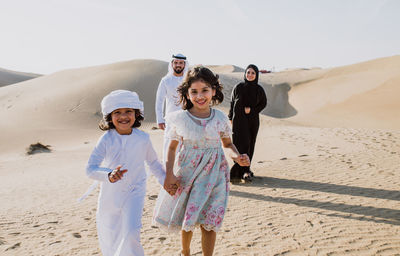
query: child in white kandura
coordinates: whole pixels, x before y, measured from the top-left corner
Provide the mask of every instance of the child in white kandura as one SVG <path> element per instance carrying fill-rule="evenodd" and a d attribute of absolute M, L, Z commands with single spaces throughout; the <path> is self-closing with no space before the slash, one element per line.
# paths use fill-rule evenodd
<path fill-rule="evenodd" d="M 158 159 L 151 142 L 148 134 L 137 129 L 143 119 L 143 103 L 135 92 L 124 90 L 116 90 L 104 97 L 101 103 L 103 118 L 99 125 L 100 129 L 106 131 L 99 139 L 89 159 L 86 171 L 88 177 L 101 182 L 101 188 L 99 196 L 96 220 L 100 247 L 104 256 L 136 256 L 145 255 L 140 240 L 141 221 L 146 189 L 146 179 L 145 162 L 160 184 L 164 184 L 165 176 L 165 171 Z"/>
<path fill-rule="evenodd" d="M 171 125 L 168 135 L 171 140 L 169 145 L 166 163 L 166 180 L 157 200 L 153 218 L 153 224 L 170 231 L 181 231 L 182 247 L 181 254 L 190 256 L 190 244 L 194 228 L 200 226 L 202 234 L 202 246 L 203 254 L 208 256 L 213 254 L 216 237 L 216 232 L 220 229 L 227 205 L 229 192 L 229 168 L 221 145 L 228 150 L 231 158 L 240 165 L 247 166 L 251 163 L 247 154 L 240 155 L 230 138 L 231 130 L 228 118 L 223 112 L 210 107 L 210 105 L 221 103 L 223 99 L 222 87 L 218 80 L 218 76 L 213 74 L 208 68 L 198 66 L 191 69 L 186 76 L 183 82 L 178 88 L 179 96 L 184 110 L 174 112 L 166 116 L 167 122 Z M 177 156 L 177 160 L 175 163 L 175 151 L 180 141 L 183 146 Z"/>

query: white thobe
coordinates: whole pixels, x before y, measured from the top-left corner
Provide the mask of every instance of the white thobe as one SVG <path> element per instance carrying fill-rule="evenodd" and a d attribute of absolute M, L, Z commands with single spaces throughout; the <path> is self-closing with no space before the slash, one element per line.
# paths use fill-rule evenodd
<path fill-rule="evenodd" d="M 154 150 L 148 134 L 144 132 L 134 128 L 130 135 L 120 135 L 114 128 L 108 131 L 100 138 L 89 159 L 86 171 L 88 177 L 102 182 L 98 202 L 98 206 L 96 218 L 100 248 L 104 256 L 139 256 L 144 255 L 143 247 L 140 242 L 140 237 L 141 221 L 146 190 L 146 181 L 147 175 L 144 164 L 146 162 L 150 170 L 156 177 L 160 184 L 164 184 L 165 172 Z M 121 169 L 128 169 L 122 179 L 112 184 L 108 178 L 108 174 L 119 165 L 123 165 Z"/>
<path fill-rule="evenodd" d="M 176 77 L 173 73 L 162 78 L 159 85 L 157 90 L 156 103 L 156 113 L 157 123 L 166 123 L 166 128 L 164 133 L 163 152 L 163 160 L 165 163 L 167 156 L 167 151 L 170 141 L 167 136 L 169 129 L 169 127 L 165 120 L 164 115 L 164 100 L 165 102 L 165 115 L 183 109 L 180 103 L 179 105 L 179 96 L 177 90 L 178 86 L 182 83 L 184 76 Z"/>

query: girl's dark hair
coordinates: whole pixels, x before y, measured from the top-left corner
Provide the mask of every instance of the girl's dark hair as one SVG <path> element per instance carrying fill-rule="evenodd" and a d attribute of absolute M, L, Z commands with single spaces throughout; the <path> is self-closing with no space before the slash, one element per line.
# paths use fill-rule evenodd
<path fill-rule="evenodd" d="M 213 96 L 211 101 L 212 105 L 216 105 L 222 102 L 224 98 L 222 91 L 223 87 L 218 80 L 219 76 L 214 74 L 211 70 L 203 66 L 195 66 L 189 70 L 185 77 L 183 82 L 177 89 L 179 96 L 179 103 L 181 103 L 184 110 L 191 109 L 193 106 L 193 104 L 188 97 L 188 93 L 189 89 L 193 83 L 197 81 L 201 81 L 205 83 L 213 89 L 215 89 L 215 96 Z"/>
<path fill-rule="evenodd" d="M 109 114 L 101 119 L 99 123 L 99 128 L 104 131 L 110 130 L 111 129 L 115 129 L 115 127 L 112 121 L 111 113 L 109 113 Z M 135 121 L 133 125 L 132 124 L 132 128 L 136 128 L 141 126 L 141 123 L 144 119 L 144 117 L 140 110 L 136 109 L 134 109 L 135 111 Z"/>

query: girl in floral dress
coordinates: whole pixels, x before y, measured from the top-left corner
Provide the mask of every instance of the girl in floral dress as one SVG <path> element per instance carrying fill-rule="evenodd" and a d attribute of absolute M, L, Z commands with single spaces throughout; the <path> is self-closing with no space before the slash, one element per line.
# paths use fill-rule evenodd
<path fill-rule="evenodd" d="M 218 80 L 218 76 L 213 74 L 207 67 L 198 66 L 191 69 L 178 89 L 180 100 L 184 109 L 167 115 L 167 123 L 171 125 L 169 135 L 171 140 L 168 150 L 166 165 L 166 179 L 157 201 L 154 213 L 154 221 L 156 225 L 171 231 L 182 231 L 182 255 L 190 255 L 190 244 L 195 226 L 200 226 L 202 234 L 202 243 L 203 255 L 212 255 L 216 238 L 216 232 L 220 229 L 227 205 L 229 192 L 229 168 L 221 145 L 228 150 L 230 157 L 241 166 L 249 166 L 250 162 L 249 158 L 246 154 L 240 155 L 230 138 L 231 130 L 228 119 L 224 113 L 209 106 L 223 102 L 222 87 Z M 182 142 L 182 148 L 179 152 L 175 162 L 175 154 L 179 142 Z"/>

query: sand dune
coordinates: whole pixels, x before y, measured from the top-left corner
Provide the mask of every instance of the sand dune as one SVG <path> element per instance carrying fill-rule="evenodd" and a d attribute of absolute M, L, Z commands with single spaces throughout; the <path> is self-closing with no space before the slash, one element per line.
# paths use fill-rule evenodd
<path fill-rule="evenodd" d="M 11 143 L 20 150 L 28 143 L 32 143 L 36 140 L 41 141 L 59 137 L 59 132 L 75 129 L 93 129 L 101 118 L 100 111 L 100 100 L 112 90 L 125 89 L 136 91 L 144 101 L 145 111 L 145 116 L 148 121 L 155 121 L 154 100 L 158 83 L 167 70 L 167 63 L 153 60 L 136 60 L 101 66 L 63 71 L 14 85 L 1 88 L 0 95 L 0 114 L 8 120 L 0 124 L 1 129 L 8 130 L 7 134 L 1 134 L 0 139 L 4 141 L 11 136 L 17 138 Z M 0 151 L 11 146 L 1 143 Z"/>
<path fill-rule="evenodd" d="M 400 55 L 347 66 L 329 69 L 299 69 L 260 75 L 260 82 L 268 94 L 268 106 L 263 112 L 252 168 L 257 177 L 252 184 L 232 185 L 228 208 L 222 231 L 218 234 L 215 255 L 400 255 L 399 163 L 400 159 L 399 76 Z M 0 255 L 100 255 L 95 227 L 96 193 L 91 194 L 82 204 L 76 204 L 76 199 L 83 194 L 91 183 L 84 170 L 89 155 L 101 133 L 97 126 L 100 116 L 100 99 L 113 89 L 127 89 L 137 91 L 145 104 L 146 122 L 142 128 L 149 133 L 159 157 L 162 149 L 162 131 L 150 129 L 154 124 L 154 100 L 158 83 L 167 70 L 167 62 L 152 60 L 134 60 L 113 64 L 62 71 L 0 88 L 0 154 Z M 179 237 L 168 235 L 151 226 L 151 216 L 159 187 L 153 176 L 149 180 L 143 217 L 142 242 L 147 255 L 177 255 L 180 246 Z M 243 72 L 235 72 L 234 66 L 211 67 L 220 74 L 226 100 L 220 108 L 226 112 L 232 87 L 243 79 Z M 38 141 L 50 145 L 51 152 L 25 156 L 25 148 Z M 192 243 L 192 255 L 201 255 L 200 235 L 197 230 Z"/>
<path fill-rule="evenodd" d="M 227 73 L 240 72 L 244 72 L 244 69 L 240 67 L 233 65 L 205 65 L 209 68 L 214 72 L 217 73 Z"/>
<path fill-rule="evenodd" d="M 29 142 L 58 136 L 59 130 L 78 129 L 88 129 L 95 127 L 100 117 L 99 103 L 102 97 L 114 89 L 127 89 L 137 91 L 144 100 L 146 121 L 155 122 L 154 106 L 156 90 L 159 81 L 166 71 L 168 63 L 155 60 L 134 60 L 107 65 L 63 71 L 1 88 L 0 93 L 0 114 L 9 121 L 0 123 L 0 128 L 10 131 L 11 135 L 21 134 L 14 142 L 20 149 Z M 260 75 L 260 81 L 268 96 L 268 105 L 262 114 L 278 118 L 285 118 L 292 123 L 332 127 L 355 127 L 398 128 L 400 124 L 398 100 L 394 96 L 398 90 L 397 83 L 400 64 L 400 55 L 332 69 L 296 70 Z M 224 86 L 225 100 L 221 107 L 228 108 L 232 87 L 243 79 L 243 73 L 239 72 L 218 73 Z M 220 67 L 214 66 L 215 70 L 226 70 L 234 66 L 226 65 Z M 6 140 L 9 135 L 1 134 L 0 139 Z M 0 150 L 11 147 L 1 144 Z M 26 113 L 22 119 L 19 113 Z"/>
<path fill-rule="evenodd" d="M 59 139 L 59 134 L 63 132 L 68 133 L 69 129 L 84 131 L 96 127 L 100 117 L 100 100 L 109 92 L 116 89 L 126 89 L 136 91 L 144 101 L 145 109 L 145 117 L 147 122 L 155 122 L 154 106 L 156 90 L 161 77 L 165 75 L 168 63 L 154 60 L 132 60 L 134 61 L 123 62 L 107 65 L 62 71 L 32 80 L 5 87 L 0 90 L 0 112 L 8 121 L 0 124 L 0 128 L 10 131 L 6 134 L 0 134 L 0 139 L 5 140 L 11 136 L 16 138 L 12 141 L 12 145 L 0 144 L 0 151 L 5 149 L 16 148 L 21 151 L 28 145 L 37 141 L 49 141 L 54 144 L 54 140 Z M 270 89 L 267 84 L 266 89 L 270 99 L 267 114 L 274 116 L 284 117 L 288 107 L 287 88 L 280 85 Z M 229 107 L 229 100 L 233 86 L 242 80 L 243 73 L 220 73 L 220 79 L 224 86 L 225 101 L 221 106 L 225 108 Z M 282 101 L 280 92 L 283 88 L 286 97 Z M 224 70 L 232 66 L 225 65 L 219 69 Z M 22 119 L 20 113 L 26 113 Z"/>
<path fill-rule="evenodd" d="M 0 68 L 0 87 L 12 84 L 17 83 L 31 79 L 41 76 L 39 74 L 27 73 L 14 71 L 3 69 Z"/>
<path fill-rule="evenodd" d="M 308 82 L 294 84 L 290 93 L 290 102 L 296 108 L 298 115 L 292 120 L 303 124 L 334 127 L 364 127 L 394 129 L 400 128 L 400 102 L 393 96 L 399 94 L 399 85 L 400 56 L 394 56 L 370 61 L 343 67 L 334 68 L 326 71 L 321 77 Z"/>

